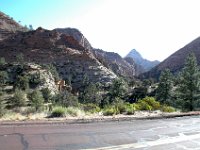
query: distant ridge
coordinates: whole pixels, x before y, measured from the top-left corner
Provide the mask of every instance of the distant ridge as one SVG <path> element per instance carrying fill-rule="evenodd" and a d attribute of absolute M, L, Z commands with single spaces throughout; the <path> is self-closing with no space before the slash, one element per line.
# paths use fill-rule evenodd
<path fill-rule="evenodd" d="M 183 67 L 185 62 L 186 57 L 191 53 L 194 53 L 197 58 L 198 64 L 199 66 L 200 64 L 200 37 L 197 38 L 188 44 L 171 55 L 162 62 L 159 65 L 152 69 L 148 72 L 146 72 L 143 76 L 146 78 L 152 77 L 154 78 L 158 78 L 161 72 L 162 71 L 167 68 L 171 70 L 172 73 L 176 73 L 180 71 Z"/>
<path fill-rule="evenodd" d="M 152 61 L 148 60 L 143 58 L 139 52 L 136 50 L 134 49 L 130 51 L 125 58 L 129 58 L 128 57 L 132 58 L 138 67 L 136 68 L 138 68 L 138 72 L 142 73 L 145 72 L 149 71 L 151 69 L 160 63 L 158 60 Z"/>

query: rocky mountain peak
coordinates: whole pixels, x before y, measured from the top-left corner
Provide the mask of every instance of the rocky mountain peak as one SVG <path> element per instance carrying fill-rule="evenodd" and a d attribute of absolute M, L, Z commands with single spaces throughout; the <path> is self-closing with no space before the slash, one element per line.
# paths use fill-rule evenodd
<path fill-rule="evenodd" d="M 137 50 L 134 49 L 132 50 L 128 53 L 126 57 L 128 57 L 132 58 L 138 67 L 136 68 L 138 68 L 138 72 L 141 73 L 146 72 L 153 68 L 154 67 L 159 64 L 159 61 L 155 60 L 157 61 L 151 61 L 144 58 L 142 56 Z"/>

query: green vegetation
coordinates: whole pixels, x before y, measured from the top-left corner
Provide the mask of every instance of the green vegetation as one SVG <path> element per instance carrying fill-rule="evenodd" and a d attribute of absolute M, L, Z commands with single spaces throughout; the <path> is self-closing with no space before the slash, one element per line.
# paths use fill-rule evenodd
<path fill-rule="evenodd" d="M 29 95 L 30 102 L 31 106 L 35 108 L 37 112 L 43 105 L 44 101 L 44 99 L 41 92 L 38 90 L 36 90 L 31 93 Z"/>
<path fill-rule="evenodd" d="M 157 90 L 157 94 L 156 96 L 158 100 L 162 103 L 170 104 L 170 100 L 172 96 L 171 93 L 172 95 L 173 81 L 172 75 L 169 69 L 165 69 L 167 70 L 164 70 L 161 74 L 159 81 L 158 87 Z"/>
<path fill-rule="evenodd" d="M 13 98 L 12 96 L 11 102 L 11 106 L 14 107 L 21 107 L 26 105 L 26 93 L 23 91 L 17 89 L 17 91 L 16 89 Z"/>
<path fill-rule="evenodd" d="M 195 54 L 190 54 L 187 58 L 185 64 L 185 66 L 180 74 L 178 78 L 179 82 L 178 86 L 177 87 L 177 98 L 182 107 L 183 110 L 187 111 L 191 111 L 195 110 L 196 105 L 195 104 L 199 103 L 200 97 L 200 71 L 198 66 L 197 65 L 197 61 L 195 56 L 193 55 Z"/>
<path fill-rule="evenodd" d="M 66 114 L 66 108 L 64 107 L 58 106 L 54 108 L 51 114 L 51 117 L 64 117 Z"/>
<path fill-rule="evenodd" d="M 67 81 L 67 85 L 63 85 L 63 88 L 56 92 L 47 87 L 43 87 L 43 81 L 39 72 L 28 73 L 24 71 L 28 68 L 23 63 L 23 57 L 19 56 L 17 61 L 19 62 L 15 67 L 15 74 L 8 69 L 0 70 L 0 117 L 2 117 L 6 111 L 17 113 L 16 112 L 26 115 L 32 113 L 36 113 L 42 111 L 53 117 L 78 116 L 94 114 L 102 114 L 106 116 L 110 116 L 119 114 L 132 115 L 137 111 L 154 111 L 159 110 L 163 112 L 173 112 L 177 110 L 186 111 L 200 110 L 200 70 L 197 64 L 196 57 L 191 53 L 186 60 L 185 66 L 179 74 L 173 76 L 171 72 L 167 69 L 162 72 L 157 83 L 152 79 L 147 79 L 142 81 L 138 79 L 131 79 L 129 84 L 127 79 L 120 78 L 114 79 L 112 83 L 107 84 L 106 86 L 96 83 L 91 82 L 87 74 L 82 75 L 84 79 L 80 85 L 80 89 L 75 89 L 74 86 L 73 75 L 68 78 L 66 77 Z M 56 69 L 52 64 L 47 67 L 52 73 L 56 81 L 60 79 Z M 0 64 L 5 64 L 4 60 L 0 60 Z"/>

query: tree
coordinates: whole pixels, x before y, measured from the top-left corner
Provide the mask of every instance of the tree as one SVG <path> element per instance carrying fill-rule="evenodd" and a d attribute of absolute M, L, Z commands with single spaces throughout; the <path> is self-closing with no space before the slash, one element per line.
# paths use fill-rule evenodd
<path fill-rule="evenodd" d="M 29 96 L 29 98 L 31 102 L 31 106 L 35 107 L 36 111 L 38 111 L 40 109 L 44 102 L 44 99 L 41 92 L 38 90 L 36 90 L 32 92 Z"/>
<path fill-rule="evenodd" d="M 169 103 L 171 96 L 171 95 L 173 84 L 173 80 L 172 75 L 169 69 L 164 69 L 166 70 L 162 71 L 161 75 L 160 75 L 158 87 L 156 91 L 156 96 L 158 100 L 162 103 L 169 104 L 170 102 Z"/>
<path fill-rule="evenodd" d="M 26 76 L 18 76 L 16 81 L 14 85 L 14 88 L 17 89 L 25 90 L 29 89 L 29 80 L 28 76 L 24 75 Z"/>
<path fill-rule="evenodd" d="M 0 65 L 2 65 L 6 64 L 6 62 L 4 57 L 1 57 L 0 60 Z"/>
<path fill-rule="evenodd" d="M 77 96 L 75 96 L 71 93 L 65 90 L 66 91 L 64 91 L 53 96 L 52 99 L 54 103 L 67 107 L 72 106 L 77 107 L 78 105 L 78 100 Z"/>
<path fill-rule="evenodd" d="M 108 93 L 110 97 L 110 101 L 111 103 L 116 101 L 117 100 L 119 99 L 117 98 L 123 98 L 124 96 L 127 92 L 127 86 L 125 82 L 123 81 L 125 80 L 119 79 L 114 79 L 112 84 L 109 90 L 109 93 Z"/>
<path fill-rule="evenodd" d="M 29 30 L 32 31 L 34 30 L 32 25 L 30 23 L 29 28 Z"/>
<path fill-rule="evenodd" d="M 44 99 L 46 101 L 44 102 L 49 102 L 52 97 L 51 91 L 47 88 L 43 88 L 41 91 Z"/>
<path fill-rule="evenodd" d="M 21 107 L 26 105 L 26 96 L 25 92 L 22 91 L 17 89 L 17 91 L 16 89 L 13 97 L 11 101 L 11 105 L 14 107 Z"/>
<path fill-rule="evenodd" d="M 98 105 L 99 105 L 101 101 L 101 97 L 99 93 L 99 90 L 96 84 L 92 83 L 88 85 L 84 90 L 80 99 L 81 102 L 84 103 L 92 103 Z"/>
<path fill-rule="evenodd" d="M 192 111 L 195 109 L 195 103 L 197 103 L 200 98 L 200 93 L 199 95 L 200 89 L 200 71 L 198 66 L 197 65 L 197 61 L 195 56 L 192 52 L 186 59 L 185 66 L 182 70 L 179 76 L 179 82 L 177 90 L 178 94 L 178 98 L 181 103 L 182 107 L 182 109 Z"/>
<path fill-rule="evenodd" d="M 0 86 L 4 85 L 7 81 L 8 79 L 8 75 L 6 71 L 0 71 Z"/>
<path fill-rule="evenodd" d="M 24 57 L 23 53 L 21 53 L 16 56 L 17 63 L 18 63 L 22 65 L 24 64 Z"/>
<path fill-rule="evenodd" d="M 1 118 L 4 114 L 5 110 L 4 111 L 5 107 L 5 104 L 4 104 L 2 96 L 0 96 L 0 116 Z"/>

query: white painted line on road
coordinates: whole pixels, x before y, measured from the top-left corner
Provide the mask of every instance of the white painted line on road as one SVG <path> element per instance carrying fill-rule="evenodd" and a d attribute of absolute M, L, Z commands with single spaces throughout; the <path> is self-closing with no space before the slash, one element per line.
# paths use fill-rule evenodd
<path fill-rule="evenodd" d="M 131 144 L 126 144 L 114 146 L 111 146 L 92 149 L 82 149 L 85 150 L 116 150 L 129 149 L 140 148 L 151 147 L 161 145 L 174 143 L 193 140 L 200 138 L 200 134 L 189 135 L 179 134 L 179 136 L 173 137 L 169 137 L 160 139 L 153 141 L 140 142 Z"/>

